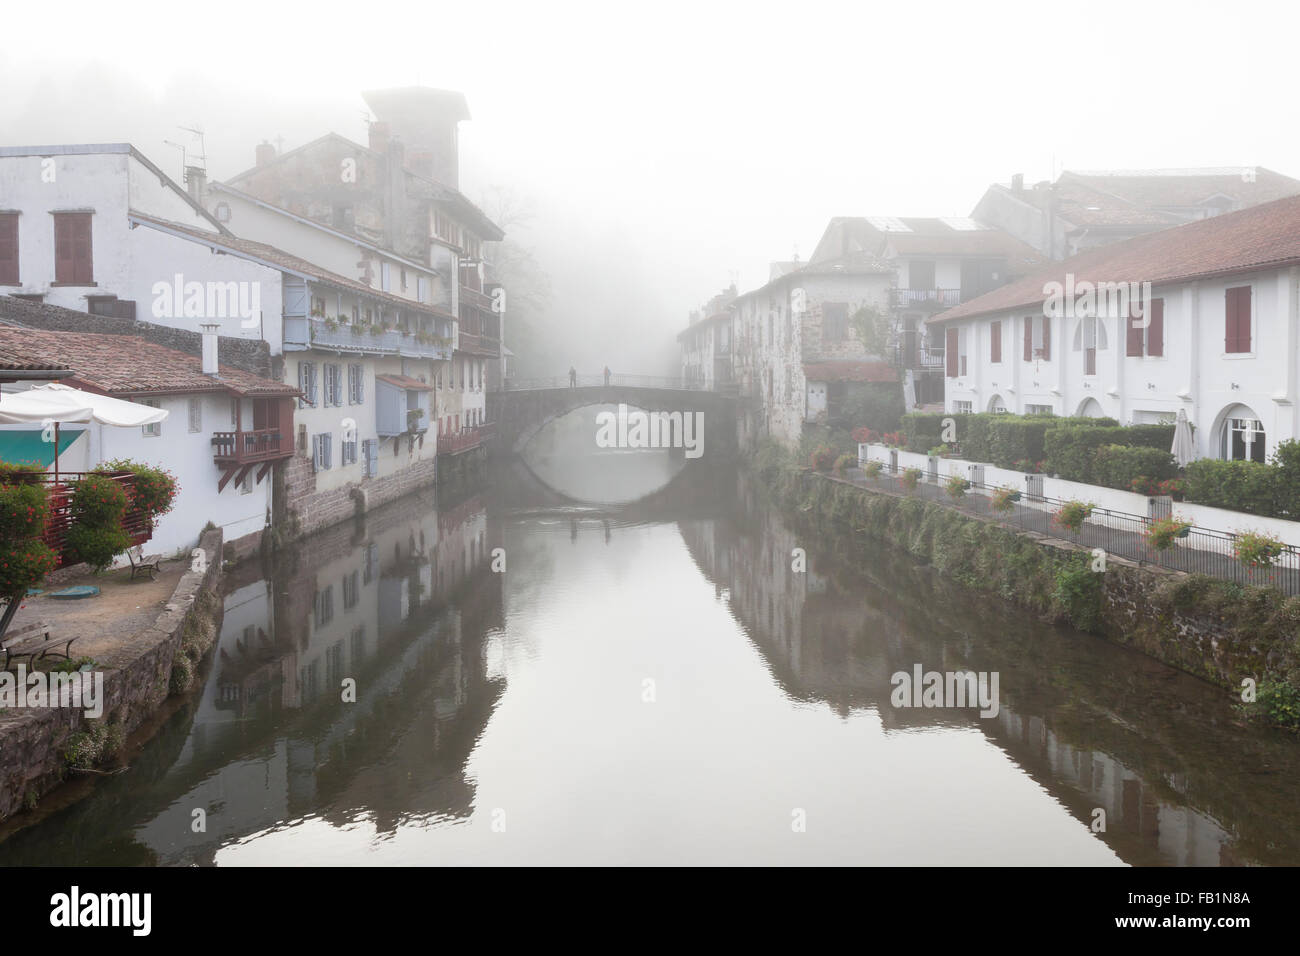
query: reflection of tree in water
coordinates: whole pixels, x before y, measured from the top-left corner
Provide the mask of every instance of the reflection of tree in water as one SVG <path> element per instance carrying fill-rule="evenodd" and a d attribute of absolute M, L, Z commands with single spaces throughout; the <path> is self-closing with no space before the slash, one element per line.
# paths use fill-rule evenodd
<path fill-rule="evenodd" d="M 728 520 L 684 522 L 679 525 L 690 552 L 764 657 L 780 687 L 794 699 L 823 702 L 840 714 L 871 709 L 889 729 L 977 727 L 1085 823 L 1091 824 L 1093 807 L 1108 812 L 1107 844 L 1133 863 L 1233 864 L 1238 862 L 1293 863 L 1300 861 L 1300 756 L 1285 735 L 1241 725 L 1219 691 L 1148 658 L 1091 637 L 1026 618 L 1020 610 L 984 595 L 975 595 L 899 553 L 852 536 L 826 536 L 823 529 L 797 531 L 761 502 L 751 483 L 743 479 L 735 510 Z M 929 670 L 998 671 L 1001 684 L 1001 709 L 997 718 L 981 719 L 972 711 L 891 707 L 889 676 L 920 662 Z M 824 546 L 804 574 L 791 572 L 791 550 L 815 542 Z"/>

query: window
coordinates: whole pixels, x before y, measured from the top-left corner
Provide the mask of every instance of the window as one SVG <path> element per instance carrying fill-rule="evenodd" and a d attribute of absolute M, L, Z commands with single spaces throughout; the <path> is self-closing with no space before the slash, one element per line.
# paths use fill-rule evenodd
<path fill-rule="evenodd" d="M 236 430 L 239 426 L 239 416 L 240 400 L 236 395 L 230 399 L 230 426 L 231 430 Z"/>
<path fill-rule="evenodd" d="M 908 267 L 908 274 L 909 288 L 915 290 L 935 290 L 935 262 L 931 260 L 913 260 Z"/>
<path fill-rule="evenodd" d="M 408 287 L 407 278 L 407 273 L 405 268 L 400 268 L 400 291 L 406 291 Z"/>
<path fill-rule="evenodd" d="M 1225 353 L 1250 353 L 1252 344 L 1251 311 L 1252 298 L 1250 285 L 1225 289 Z"/>
<path fill-rule="evenodd" d="M 194 397 L 188 398 L 188 429 L 190 433 L 202 432 L 202 412 L 201 399 Z"/>
<path fill-rule="evenodd" d="M 1002 359 L 1002 324 L 1000 320 L 998 321 L 993 321 L 990 326 L 990 363 L 1001 363 Z"/>
<path fill-rule="evenodd" d="M 373 439 L 366 439 L 361 444 L 361 449 L 363 457 L 363 473 L 364 477 L 375 477 L 377 473 L 377 440 Z"/>
<path fill-rule="evenodd" d="M 248 471 L 239 483 L 239 493 L 242 495 L 247 495 L 252 493 L 254 479 L 252 471 Z"/>
<path fill-rule="evenodd" d="M 387 262 L 381 264 L 381 289 L 386 292 L 391 291 L 391 264 Z"/>
<path fill-rule="evenodd" d="M 322 433 L 313 436 L 313 463 L 316 470 L 327 470 L 331 468 L 332 450 L 332 433 Z"/>
<path fill-rule="evenodd" d="M 1140 357 L 1144 356 L 1158 357 L 1163 355 L 1164 299 L 1158 298 L 1147 303 L 1146 310 L 1147 323 L 1145 327 L 1140 325 L 1141 319 L 1131 317 L 1127 318 L 1126 357 Z"/>
<path fill-rule="evenodd" d="M 1025 415 L 1054 415 L 1054 410 L 1051 405 L 1031 404 L 1025 405 Z"/>
<path fill-rule="evenodd" d="M 348 368 L 348 404 L 360 405 L 364 403 L 364 367 L 357 363 L 349 363 Z"/>
<path fill-rule="evenodd" d="M 333 616 L 333 594 L 332 585 L 315 592 L 314 598 L 314 620 L 315 628 L 319 629 L 329 624 Z"/>
<path fill-rule="evenodd" d="M 142 426 L 142 433 L 143 437 L 159 437 L 161 434 L 161 422 L 158 422 Z M 154 399 L 143 399 L 139 403 L 155 408 L 161 408 L 159 401 Z"/>
<path fill-rule="evenodd" d="M 1039 359 L 1050 362 L 1050 320 L 1045 316 L 1028 316 L 1024 318 L 1023 330 L 1024 338 L 1023 359 L 1027 362 Z"/>
<path fill-rule="evenodd" d="M 950 378 L 957 378 L 960 372 L 959 349 L 959 330 L 954 328 L 948 328 L 945 334 L 945 350 L 946 376 Z"/>
<path fill-rule="evenodd" d="M 973 403 L 970 401 L 956 400 L 954 403 L 954 412 L 960 414 L 971 414 L 973 411 Z"/>
<path fill-rule="evenodd" d="M 324 365 L 325 381 L 325 406 L 341 406 L 343 401 L 341 367 L 337 364 L 329 363 Z"/>
<path fill-rule="evenodd" d="M 430 284 L 428 279 L 423 277 L 417 277 L 417 299 L 422 303 L 428 304 L 431 300 L 430 295 Z"/>
<path fill-rule="evenodd" d="M 845 341 L 847 333 L 848 303 L 823 303 L 822 309 L 823 317 L 823 341 L 827 343 L 837 343 Z"/>
<path fill-rule="evenodd" d="M 91 224 L 91 214 L 87 212 L 54 213 L 55 241 L 55 282 L 59 284 L 82 285 L 94 285 L 93 276 Z"/>
<path fill-rule="evenodd" d="M 311 302 L 311 315 L 317 317 L 325 317 L 325 299 L 322 297 L 312 297 Z"/>
<path fill-rule="evenodd" d="M 19 269 L 19 228 L 19 214 L 15 212 L 0 213 L 0 285 L 20 286 Z"/>
<path fill-rule="evenodd" d="M 359 585 L 359 570 L 354 570 L 342 577 L 342 584 L 343 606 L 345 611 L 351 610 L 358 603 L 360 586 Z"/>
<path fill-rule="evenodd" d="M 1233 417 L 1225 421 L 1222 452 L 1225 459 L 1265 463 L 1265 432 L 1261 421 L 1253 418 Z"/>
<path fill-rule="evenodd" d="M 1093 316 L 1085 316 L 1076 326 L 1073 344 L 1073 350 L 1083 352 L 1084 375 L 1096 375 L 1096 352 L 1108 349 L 1104 322 Z"/>
<path fill-rule="evenodd" d="M 315 363 L 311 362 L 299 361 L 298 366 L 298 386 L 303 395 L 299 400 L 299 407 L 315 407 L 316 403 L 317 373 Z"/>
<path fill-rule="evenodd" d="M 350 442 L 346 437 L 349 433 L 345 431 L 345 437 L 341 444 L 341 465 L 345 466 L 351 464 L 355 464 L 358 459 L 358 444 L 354 436 Z M 350 433 L 355 436 L 355 432 Z"/>

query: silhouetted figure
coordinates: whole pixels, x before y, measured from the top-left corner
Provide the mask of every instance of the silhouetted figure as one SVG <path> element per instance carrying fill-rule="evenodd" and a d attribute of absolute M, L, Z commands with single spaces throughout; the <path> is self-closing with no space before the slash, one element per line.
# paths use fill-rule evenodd
<path fill-rule="evenodd" d="M 576 541 L 578 532 L 578 524 L 576 519 L 571 519 L 570 524 L 571 541 Z"/>
<path fill-rule="evenodd" d="M 606 519 L 602 521 L 604 533 L 604 540 L 606 545 L 610 544 L 611 536 L 611 529 L 610 522 Z"/>
<path fill-rule="evenodd" d="M 604 369 L 604 384 L 607 388 L 610 385 L 611 375 L 610 369 L 607 365 Z"/>
<path fill-rule="evenodd" d="M 570 388 L 575 388 L 576 386 L 577 373 L 575 368 L 571 367 L 569 371 L 569 382 Z"/>

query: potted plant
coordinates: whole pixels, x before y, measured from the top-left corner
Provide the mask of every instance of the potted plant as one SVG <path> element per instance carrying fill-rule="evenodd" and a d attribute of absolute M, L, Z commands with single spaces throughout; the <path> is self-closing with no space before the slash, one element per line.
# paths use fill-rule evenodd
<path fill-rule="evenodd" d="M 835 461 L 833 468 L 834 474 L 842 477 L 845 471 L 850 468 L 855 466 L 857 461 L 856 455 L 846 453 L 839 456 Z"/>
<path fill-rule="evenodd" d="M 821 472 L 825 472 L 831 470 L 836 459 L 836 453 L 834 448 L 829 445 L 823 444 L 817 447 L 811 455 L 810 462 L 814 470 Z"/>
<path fill-rule="evenodd" d="M 1074 533 L 1078 533 L 1086 520 L 1093 512 L 1096 505 L 1092 503 L 1073 500 L 1064 503 L 1054 514 L 1056 523 L 1061 527 Z"/>
<path fill-rule="evenodd" d="M 1243 531 L 1236 533 L 1234 545 L 1234 556 L 1249 568 L 1260 568 L 1271 567 L 1286 549 L 1285 545 L 1278 537 L 1261 532 Z"/>
<path fill-rule="evenodd" d="M 899 478 L 904 488 L 909 492 L 914 491 L 918 485 L 922 474 L 921 469 L 911 468 L 907 468 Z"/>
<path fill-rule="evenodd" d="M 862 466 L 863 471 L 866 477 L 872 479 L 876 478 L 880 475 L 883 466 L 880 461 L 866 461 Z"/>
<path fill-rule="evenodd" d="M 995 489 L 991 497 L 991 504 L 994 511 L 1001 513 L 1006 513 L 1013 510 L 1015 502 L 1021 501 L 1021 493 L 1013 488 L 1000 487 Z"/>
<path fill-rule="evenodd" d="M 415 409 L 408 409 L 407 414 L 407 430 L 413 434 L 422 430 L 421 426 L 423 418 L 423 410 L 417 408 Z"/>
<path fill-rule="evenodd" d="M 1171 516 L 1152 521 L 1144 534 L 1145 539 L 1149 547 L 1158 551 L 1168 550 L 1174 546 L 1178 538 L 1186 538 L 1192 526 L 1191 522 L 1185 520 L 1178 516 Z"/>
<path fill-rule="evenodd" d="M 954 501 L 959 500 L 964 497 L 971 486 L 971 482 L 967 479 L 957 474 L 953 474 L 946 479 L 945 486 L 945 491 Z"/>

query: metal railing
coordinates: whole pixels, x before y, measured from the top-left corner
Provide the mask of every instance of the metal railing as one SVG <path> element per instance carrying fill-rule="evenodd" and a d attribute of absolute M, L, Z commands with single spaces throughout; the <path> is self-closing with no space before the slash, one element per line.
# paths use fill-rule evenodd
<path fill-rule="evenodd" d="M 508 391 L 517 391 L 579 387 L 631 387 L 697 391 L 709 391 L 704 381 L 677 377 L 611 374 L 608 383 L 602 374 L 592 375 L 580 374 L 571 382 L 569 375 L 521 379 L 511 378 L 506 380 L 503 387 Z M 721 385 L 726 383 L 718 383 L 713 390 L 726 391 Z"/>
<path fill-rule="evenodd" d="M 896 288 L 891 291 L 892 304 L 897 308 L 904 308 L 924 305 L 936 308 L 948 308 L 960 304 L 961 298 L 961 289 L 922 289 Z"/>
<path fill-rule="evenodd" d="M 488 422 L 481 425 L 449 434 L 438 435 L 437 450 L 438 454 L 458 454 L 477 447 L 495 435 L 495 422 Z"/>
<path fill-rule="evenodd" d="M 336 323 L 332 329 L 328 321 L 318 318 L 286 317 L 284 321 L 284 342 L 288 345 L 334 349 L 345 352 L 395 354 L 413 358 L 450 359 L 455 342 L 448 338 L 436 338 L 420 342 L 414 334 L 395 329 L 384 329 L 376 325 L 365 326 L 344 322 Z"/>
<path fill-rule="evenodd" d="M 1237 534 L 1211 529 L 1192 527 L 1166 550 L 1153 547 L 1148 536 L 1152 523 L 1152 518 L 1095 506 L 1077 532 L 1062 525 L 1058 516 L 1066 501 L 1017 489 L 1021 497 L 1006 511 L 994 510 L 992 494 L 997 488 L 984 484 L 971 486 L 964 496 L 949 496 L 944 485 L 948 478 L 924 471 L 914 490 L 907 490 L 901 477 L 906 468 L 891 469 L 890 463 L 882 463 L 881 474 L 874 480 L 861 475 L 852 479 L 854 483 L 892 494 L 917 497 L 995 521 L 1002 525 L 1064 540 L 1086 548 L 1099 548 L 1110 555 L 1182 572 L 1202 574 L 1245 585 L 1276 588 L 1289 596 L 1300 594 L 1300 549 L 1286 545 L 1270 567 L 1252 567 L 1236 558 Z"/>

